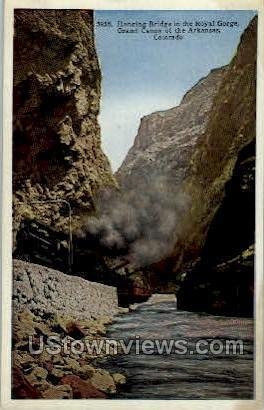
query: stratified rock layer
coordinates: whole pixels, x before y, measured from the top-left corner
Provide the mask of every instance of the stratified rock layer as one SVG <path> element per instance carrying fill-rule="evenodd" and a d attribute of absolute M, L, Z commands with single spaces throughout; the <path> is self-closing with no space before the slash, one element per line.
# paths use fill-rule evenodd
<path fill-rule="evenodd" d="M 14 39 L 14 93 L 13 116 L 13 180 L 14 202 L 14 233 L 25 216 L 51 225 L 57 229 L 64 231 L 69 229 L 69 205 L 62 201 L 67 201 L 72 209 L 72 223 L 74 229 L 79 223 L 79 216 L 91 212 L 94 208 L 94 193 L 101 187 L 115 184 L 108 161 L 100 147 L 100 131 L 97 119 L 100 100 L 101 75 L 94 44 L 93 21 L 92 10 L 30 10 L 16 9 L 15 14 Z"/>

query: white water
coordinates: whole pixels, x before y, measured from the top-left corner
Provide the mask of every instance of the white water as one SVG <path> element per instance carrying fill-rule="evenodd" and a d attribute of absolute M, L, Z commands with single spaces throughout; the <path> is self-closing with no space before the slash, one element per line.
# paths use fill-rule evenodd
<path fill-rule="evenodd" d="M 147 399 L 248 399 L 253 398 L 253 319 L 224 317 L 180 311 L 176 311 L 176 304 L 172 302 L 161 302 L 153 304 L 143 304 L 133 312 L 118 316 L 115 321 L 108 329 L 107 337 L 113 339 L 125 339 L 134 338 L 137 334 L 141 339 L 183 339 L 188 340 L 188 345 L 194 348 L 194 343 L 199 339 L 205 339 L 209 342 L 213 340 L 243 340 L 244 354 L 228 356 L 224 354 L 214 355 L 199 355 L 195 353 L 191 355 L 166 354 L 136 355 L 135 351 L 127 355 L 114 356 L 106 359 L 105 365 L 112 370 L 124 373 L 127 377 L 127 384 L 114 398 Z"/>

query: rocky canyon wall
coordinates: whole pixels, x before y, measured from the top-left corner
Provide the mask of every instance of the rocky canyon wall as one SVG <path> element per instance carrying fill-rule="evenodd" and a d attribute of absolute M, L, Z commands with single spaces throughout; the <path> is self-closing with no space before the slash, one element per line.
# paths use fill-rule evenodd
<path fill-rule="evenodd" d="M 158 174 L 170 182 L 172 188 L 184 193 L 188 199 L 183 217 L 177 219 L 175 227 L 177 237 L 171 236 L 171 241 L 175 241 L 173 251 L 152 266 L 152 271 L 167 282 L 169 277 L 176 279 L 179 294 L 178 306 L 183 309 L 209 310 L 218 313 L 243 314 L 253 314 L 254 263 L 255 149 L 256 127 L 255 117 L 256 73 L 257 20 L 255 16 L 241 37 L 240 43 L 234 57 L 229 65 L 211 72 L 208 76 L 197 83 L 185 96 L 179 106 L 167 111 L 155 113 L 143 118 L 134 144 L 117 174 L 118 181 L 125 190 L 137 190 L 141 180 L 152 181 Z"/>
<path fill-rule="evenodd" d="M 144 266 L 143 271 L 135 272 L 133 281 L 140 290 L 142 295 L 148 295 L 151 291 L 168 292 L 175 292 L 177 288 L 175 276 L 172 272 L 175 263 L 171 255 L 176 241 L 180 232 L 184 227 L 180 225 L 185 209 L 188 205 L 189 198 L 181 198 L 182 185 L 188 174 L 192 155 L 196 148 L 199 138 L 206 128 L 213 102 L 225 73 L 228 67 L 222 67 L 213 70 L 204 78 L 198 81 L 184 96 L 180 105 L 165 111 L 154 113 L 142 118 L 136 138 L 124 161 L 116 174 L 119 183 L 128 198 L 130 207 L 135 202 L 134 221 L 134 226 L 144 224 L 151 227 L 145 241 L 139 240 L 139 246 L 142 250 L 142 241 L 144 252 L 148 257 L 143 258 L 140 252 L 139 263 Z M 150 268 L 146 267 L 145 261 L 149 262 Z M 142 218 L 141 213 L 148 217 Z M 138 207 L 144 210 L 137 211 Z M 132 201 L 135 196 L 136 201 Z"/>
<path fill-rule="evenodd" d="M 211 71 L 206 77 L 202 79 L 189 90 L 183 98 L 179 106 L 163 111 L 153 113 L 142 118 L 138 132 L 133 145 L 116 174 L 121 186 L 125 189 L 138 189 L 143 180 L 152 180 L 159 176 L 165 176 L 167 179 L 172 178 L 175 185 L 180 185 L 185 177 L 189 165 L 190 159 L 195 148 L 198 137 L 203 133 L 207 125 L 210 111 L 212 107 L 213 100 L 217 92 L 227 67 L 223 67 Z"/>
<path fill-rule="evenodd" d="M 184 238 L 185 246 L 195 254 L 203 246 L 207 232 L 213 217 L 224 199 L 226 184 L 233 178 L 235 168 L 239 161 L 239 155 L 243 149 L 246 153 L 246 147 L 251 145 L 252 149 L 248 148 L 248 154 L 242 155 L 243 160 L 254 157 L 254 143 L 256 136 L 256 73 L 257 19 L 255 18 L 243 34 L 236 54 L 226 72 L 210 113 L 209 121 L 204 133 L 200 138 L 193 156 L 189 174 L 184 186 L 185 191 L 189 192 L 192 198 L 192 206 L 187 215 L 185 222 L 185 233 Z"/>
<path fill-rule="evenodd" d="M 236 54 L 229 66 L 215 100 L 204 136 L 200 141 L 192 159 L 192 168 L 183 188 L 192 195 L 192 206 L 187 213 L 184 221 L 185 229 L 183 237 L 177 243 L 175 249 L 176 260 L 175 271 L 187 266 L 187 275 L 184 281 L 184 290 L 178 300 L 180 307 L 202 309 L 247 315 L 253 313 L 254 275 L 255 209 L 255 162 L 256 124 L 256 64 L 257 42 L 257 18 L 255 17 L 243 34 Z M 190 261 L 194 261 L 195 269 L 191 274 L 188 268 Z M 207 294 L 207 301 L 203 298 Z"/>
<path fill-rule="evenodd" d="M 22 219 L 28 218 L 40 221 L 62 231 L 69 231 L 69 205 L 72 210 L 72 221 L 73 229 L 79 226 L 80 216 L 94 211 L 94 194 L 101 186 L 115 186 L 108 160 L 102 151 L 100 143 L 100 130 L 97 118 L 100 102 L 101 75 L 94 43 L 93 20 L 93 12 L 89 10 L 30 10 L 16 9 L 14 19 L 13 137 L 13 176 L 14 230 L 15 235 Z"/>
<path fill-rule="evenodd" d="M 14 255 L 23 260 L 14 260 L 13 268 L 12 311 L 12 399 L 72 399 L 105 398 L 116 392 L 117 386 L 125 382 L 125 376 L 94 367 L 93 360 L 107 353 L 104 348 L 99 354 L 94 351 L 77 354 L 60 349 L 55 355 L 46 351 L 46 344 L 50 336 L 57 338 L 58 344 L 66 338 L 78 344 L 96 339 L 101 340 L 112 317 L 118 310 L 117 291 L 114 287 L 92 282 L 76 276 L 66 275 L 65 271 L 72 272 L 72 246 L 69 236 L 71 226 L 74 230 L 80 227 L 82 218 L 87 217 L 95 211 L 95 194 L 102 188 L 116 185 L 108 160 L 102 151 L 100 141 L 100 129 L 97 118 L 100 102 L 101 74 L 94 45 L 93 14 L 91 10 L 78 10 L 16 9 L 14 17 L 13 151 L 13 203 Z M 92 267 L 85 260 L 85 271 Z M 39 264 L 25 262 L 37 260 Z M 30 346 L 38 349 L 32 353 Z"/>

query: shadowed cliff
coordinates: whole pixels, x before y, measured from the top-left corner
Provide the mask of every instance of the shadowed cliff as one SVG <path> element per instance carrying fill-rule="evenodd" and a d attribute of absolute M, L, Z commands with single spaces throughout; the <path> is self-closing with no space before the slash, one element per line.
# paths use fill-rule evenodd
<path fill-rule="evenodd" d="M 187 269 L 192 261 L 196 264 L 194 271 L 186 276 L 180 297 L 182 308 L 208 309 L 214 311 L 244 314 L 253 314 L 254 275 L 255 179 L 256 100 L 256 62 L 257 40 L 257 18 L 255 17 L 243 34 L 236 54 L 230 64 L 214 102 L 207 129 L 193 157 L 189 176 L 184 185 L 184 190 L 190 193 L 192 200 L 192 206 L 187 213 L 183 223 L 185 227 L 183 236 L 177 243 L 175 249 L 175 271 Z M 207 300 L 203 299 L 206 293 Z"/>

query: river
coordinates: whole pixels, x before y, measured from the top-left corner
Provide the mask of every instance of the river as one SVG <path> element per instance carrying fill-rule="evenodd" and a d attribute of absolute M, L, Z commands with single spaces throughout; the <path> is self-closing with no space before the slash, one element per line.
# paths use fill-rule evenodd
<path fill-rule="evenodd" d="M 177 352 L 158 354 L 156 349 L 155 354 L 136 354 L 135 344 L 130 354 L 119 354 L 102 360 L 105 368 L 125 374 L 127 378 L 127 384 L 113 398 L 122 399 L 253 399 L 253 380 L 254 364 L 253 360 L 254 340 L 254 328 L 252 319 L 224 317 L 182 311 L 178 311 L 174 302 L 151 303 L 141 304 L 135 311 L 115 317 L 114 322 L 109 326 L 106 337 L 110 339 L 141 340 L 148 339 L 152 340 L 171 339 L 183 341 L 193 353 L 181 354 Z M 236 354 L 225 354 L 225 350 L 220 353 L 221 345 L 225 346 L 226 340 L 240 340 L 243 344 L 243 355 L 238 347 Z M 194 344 L 202 338 L 203 344 L 199 347 L 203 349 L 210 345 L 214 347 L 217 354 L 208 353 L 204 354 L 198 354 Z"/>

